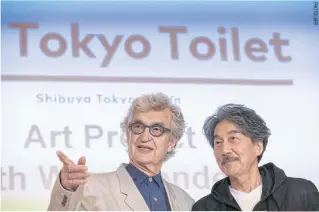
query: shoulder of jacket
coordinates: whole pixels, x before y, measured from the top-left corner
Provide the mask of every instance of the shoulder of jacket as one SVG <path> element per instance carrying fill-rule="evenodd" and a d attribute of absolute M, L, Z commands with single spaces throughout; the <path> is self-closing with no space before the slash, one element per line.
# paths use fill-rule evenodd
<path fill-rule="evenodd" d="M 88 177 L 95 179 L 101 178 L 110 177 L 113 175 L 116 175 L 116 171 L 111 171 L 113 172 L 104 172 L 94 173 L 90 173 L 90 176 Z"/>
<path fill-rule="evenodd" d="M 204 196 L 195 202 L 193 206 L 192 210 L 207 210 L 207 204 L 208 200 L 210 203 L 212 200 L 211 195 L 209 194 L 205 196 Z"/>
<path fill-rule="evenodd" d="M 190 199 L 194 201 L 192 197 L 187 193 L 189 192 L 187 192 L 182 188 L 172 183 L 168 182 L 167 182 L 176 195 L 185 197 Z"/>
<path fill-rule="evenodd" d="M 314 183 L 308 180 L 303 178 L 287 177 L 286 183 L 287 183 L 292 190 L 298 190 L 302 191 L 302 190 L 306 191 L 310 190 L 316 192 L 318 192 L 318 190 Z"/>
<path fill-rule="evenodd" d="M 107 172 L 95 173 L 90 173 L 89 177 L 86 179 L 88 180 L 86 184 L 87 185 L 95 185 L 100 183 L 105 184 L 105 181 L 114 181 L 114 179 L 117 179 L 117 176 L 115 171 L 111 172 Z"/>
<path fill-rule="evenodd" d="M 166 181 L 173 190 L 175 192 L 179 192 L 187 194 L 187 192 L 182 188 L 172 183 Z"/>

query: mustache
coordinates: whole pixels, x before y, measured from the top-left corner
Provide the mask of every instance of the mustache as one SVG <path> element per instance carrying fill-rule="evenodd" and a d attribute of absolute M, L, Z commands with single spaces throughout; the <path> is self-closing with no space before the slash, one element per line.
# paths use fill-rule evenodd
<path fill-rule="evenodd" d="M 228 155 L 227 155 L 223 157 L 221 165 L 222 164 L 223 165 L 227 163 L 239 160 L 239 158 L 237 157 L 232 156 Z"/>

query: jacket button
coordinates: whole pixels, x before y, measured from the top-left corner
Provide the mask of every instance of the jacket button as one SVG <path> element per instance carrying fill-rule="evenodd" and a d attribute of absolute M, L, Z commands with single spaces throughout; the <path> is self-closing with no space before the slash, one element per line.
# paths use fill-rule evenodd
<path fill-rule="evenodd" d="M 68 198 L 65 194 L 63 197 L 62 204 L 61 202 L 62 206 L 65 206 L 67 201 L 67 197 Z"/>

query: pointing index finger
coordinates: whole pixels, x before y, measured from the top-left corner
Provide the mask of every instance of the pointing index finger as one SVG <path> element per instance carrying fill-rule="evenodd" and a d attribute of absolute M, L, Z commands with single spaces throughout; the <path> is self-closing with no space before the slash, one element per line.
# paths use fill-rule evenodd
<path fill-rule="evenodd" d="M 74 165 L 74 162 L 67 157 L 63 152 L 59 151 L 56 152 L 56 153 L 59 159 L 63 164 L 68 165 Z"/>

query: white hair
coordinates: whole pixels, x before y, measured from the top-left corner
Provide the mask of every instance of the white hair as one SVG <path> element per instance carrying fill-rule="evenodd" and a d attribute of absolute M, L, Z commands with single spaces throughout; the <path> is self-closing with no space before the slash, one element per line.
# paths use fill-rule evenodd
<path fill-rule="evenodd" d="M 172 120 L 171 125 L 172 135 L 176 143 L 181 139 L 185 131 L 186 125 L 182 112 L 179 106 L 175 104 L 173 104 L 168 96 L 162 93 L 158 92 L 153 94 L 147 94 L 137 97 L 132 103 L 125 118 L 121 123 L 121 128 L 124 133 L 127 133 L 128 128 L 131 121 L 135 112 L 161 111 L 169 108 L 172 113 Z M 171 152 L 168 152 L 165 158 L 165 161 L 174 156 L 176 152 L 175 151 L 176 144 L 174 148 Z"/>

